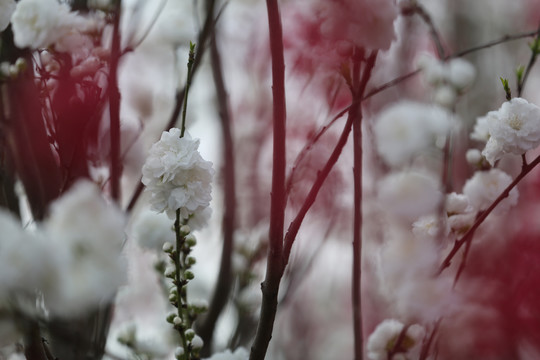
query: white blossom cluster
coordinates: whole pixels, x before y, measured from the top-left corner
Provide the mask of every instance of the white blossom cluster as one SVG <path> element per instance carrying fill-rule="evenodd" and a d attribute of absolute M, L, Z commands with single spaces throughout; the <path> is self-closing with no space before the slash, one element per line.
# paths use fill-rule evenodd
<path fill-rule="evenodd" d="M 473 83 L 476 75 L 476 71 L 472 64 L 461 58 L 454 58 L 444 62 L 427 54 L 422 54 L 417 61 L 417 65 L 422 71 L 424 78 L 427 83 L 435 88 L 433 99 L 437 104 L 450 108 L 455 104 L 457 97 L 462 91 Z"/>
<path fill-rule="evenodd" d="M 18 220 L 11 214 L 0 209 L 0 226 L 2 230 L 0 237 L 0 288 L 1 300 L 21 300 L 30 298 L 39 293 L 43 295 L 46 309 L 51 316 L 64 317 L 73 317 L 92 309 L 104 301 L 110 300 L 125 278 L 125 267 L 121 257 L 122 246 L 124 239 L 124 217 L 120 210 L 106 203 L 95 185 L 86 181 L 79 181 L 66 193 L 51 205 L 50 214 L 33 232 L 23 229 Z"/>
<path fill-rule="evenodd" d="M 199 140 L 193 139 L 187 132 L 182 138 L 180 129 L 172 128 L 171 130 L 163 132 L 160 140 L 151 147 L 147 158 L 142 170 L 143 175 L 142 182 L 146 187 L 146 191 L 150 192 L 152 209 L 158 212 L 166 212 L 170 219 L 174 219 L 179 209 L 181 220 L 189 220 L 190 227 L 194 229 L 203 225 L 208 215 L 208 209 L 211 198 L 211 184 L 214 172 L 211 162 L 204 160 L 198 151 Z"/>
<path fill-rule="evenodd" d="M 540 145 L 540 109 L 537 105 L 533 104 L 522 98 L 515 98 L 502 104 L 499 110 L 490 112 L 486 115 L 477 119 L 471 138 L 480 141 L 487 141 L 482 154 L 492 166 L 506 154 L 522 155 L 528 151 L 534 149 Z"/>
<path fill-rule="evenodd" d="M 83 32 L 88 30 L 92 27 L 92 23 L 85 18 L 70 10 L 69 4 L 61 3 L 56 0 L 22 0 L 17 3 L 16 8 L 12 15 L 11 19 L 14 35 L 14 39 L 16 46 L 23 48 L 28 47 L 32 49 L 45 48 L 61 41 L 68 42 L 72 41 L 73 36 L 79 32 Z"/>

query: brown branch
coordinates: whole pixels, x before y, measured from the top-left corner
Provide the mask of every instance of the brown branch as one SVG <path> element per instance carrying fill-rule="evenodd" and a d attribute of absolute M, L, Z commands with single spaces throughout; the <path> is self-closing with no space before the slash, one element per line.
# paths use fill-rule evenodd
<path fill-rule="evenodd" d="M 507 42 L 535 36 L 537 34 L 537 30 L 532 31 L 511 35 L 506 35 L 499 39 L 480 45 L 464 50 L 460 51 L 448 56 L 447 59 L 460 57 L 485 49 Z"/>
<path fill-rule="evenodd" d="M 286 202 L 285 191 L 286 143 L 286 111 L 285 88 L 285 69 L 282 26 L 278 0 L 266 0 L 269 27 L 271 56 L 272 62 L 273 122 L 273 160 L 272 183 L 269 238 L 269 245 L 266 276 L 261 288 L 263 297 L 259 322 L 250 355 L 250 360 L 264 360 L 272 334 L 275 317 L 277 310 L 277 301 L 279 287 L 283 271 L 283 241 L 284 215 Z"/>

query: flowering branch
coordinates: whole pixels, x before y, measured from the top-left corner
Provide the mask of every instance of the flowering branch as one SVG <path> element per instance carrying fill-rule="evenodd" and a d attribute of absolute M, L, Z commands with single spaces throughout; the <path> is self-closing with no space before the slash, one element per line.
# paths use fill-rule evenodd
<path fill-rule="evenodd" d="M 540 163 L 540 155 L 529 164 L 523 167 L 519 175 L 505 189 L 485 211 L 481 212 L 472 226 L 461 239 L 456 240 L 453 247 L 440 266 L 438 271 L 438 275 L 442 273 L 446 268 L 450 266 L 452 260 L 461 247 L 466 243 L 472 241 L 474 233 L 487 217 L 503 199 L 509 196 L 511 190 L 532 170 Z"/>
<path fill-rule="evenodd" d="M 446 60 L 453 58 L 463 57 L 463 56 L 498 45 L 503 43 L 517 40 L 525 38 L 534 36 L 537 34 L 537 30 L 516 34 L 514 35 L 507 35 L 499 39 L 480 45 L 466 49 L 447 56 Z M 418 69 L 402 75 L 383 84 L 377 87 L 370 91 L 364 96 L 363 101 L 379 93 L 403 82 L 413 77 L 422 71 Z"/>
<path fill-rule="evenodd" d="M 200 31 L 197 39 L 198 49 L 193 60 L 192 68 L 191 72 L 193 77 L 196 73 L 205 52 L 207 40 L 216 21 L 213 16 L 213 11 L 215 4 L 215 0 L 209 0 L 208 11 L 205 22 L 201 31 Z M 164 129 L 165 130 L 169 130 L 176 124 L 181 111 L 186 90 L 186 86 L 185 86 L 178 90 L 175 96 L 175 104 L 168 122 Z M 144 186 L 141 181 L 142 177 L 138 182 L 135 191 L 134 191 L 126 208 L 126 212 L 131 212 L 135 206 L 144 188 Z"/>

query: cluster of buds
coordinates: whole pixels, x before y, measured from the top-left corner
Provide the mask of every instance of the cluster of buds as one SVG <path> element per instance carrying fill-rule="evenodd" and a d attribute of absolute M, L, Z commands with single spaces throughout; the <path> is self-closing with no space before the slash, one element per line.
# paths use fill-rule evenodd
<path fill-rule="evenodd" d="M 180 225 L 178 220 L 175 225 L 175 229 L 177 240 L 175 246 L 168 242 L 165 243 L 163 247 L 164 252 L 169 256 L 171 263 L 164 271 L 164 276 L 172 281 L 172 286 L 169 290 L 169 301 L 177 310 L 167 316 L 167 320 L 174 328 L 179 333 L 182 346 L 177 348 L 175 352 L 175 358 L 178 360 L 192 360 L 199 359 L 199 352 L 203 345 L 203 341 L 195 332 L 191 327 L 198 315 L 206 311 L 208 306 L 206 302 L 200 301 L 195 301 L 188 304 L 187 295 L 187 286 L 190 281 L 194 279 L 194 275 L 191 269 L 197 260 L 190 254 L 193 248 L 196 244 L 196 239 L 188 225 Z"/>

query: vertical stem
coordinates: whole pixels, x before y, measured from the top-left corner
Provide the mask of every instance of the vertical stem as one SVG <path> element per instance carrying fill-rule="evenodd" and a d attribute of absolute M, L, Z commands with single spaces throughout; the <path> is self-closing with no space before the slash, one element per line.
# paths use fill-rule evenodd
<path fill-rule="evenodd" d="M 353 222 L 354 226 L 353 233 L 353 247 L 352 290 L 353 312 L 354 342 L 354 360 L 362 360 L 363 350 L 362 317 L 361 286 L 362 241 L 362 166 L 362 135 L 361 124 L 362 116 L 360 103 L 355 103 L 351 108 L 351 116 L 353 119 L 353 138 L 354 160 L 353 174 L 354 180 L 354 209 Z"/>
<path fill-rule="evenodd" d="M 220 315 L 228 301 L 232 283 L 231 259 L 233 250 L 233 234 L 235 229 L 236 217 L 235 165 L 234 156 L 234 147 L 231 126 L 232 126 L 228 106 L 228 97 L 225 86 L 220 53 L 217 44 L 215 27 L 213 27 L 210 44 L 210 49 L 212 69 L 216 90 L 223 140 L 223 148 L 224 210 L 222 223 L 223 233 L 223 243 L 220 268 L 214 291 L 208 312 L 203 319 L 197 331 L 206 346 L 201 351 L 201 356 L 209 357 L 215 326 Z"/>
<path fill-rule="evenodd" d="M 181 132 L 180 137 L 183 137 L 185 133 L 185 129 L 187 109 L 187 105 L 190 85 L 191 85 L 193 64 L 195 59 L 195 44 L 190 43 L 190 48 L 188 61 L 187 68 L 187 77 L 184 95 L 181 126 Z"/>
<path fill-rule="evenodd" d="M 175 283 L 177 294 L 176 304 L 178 317 L 183 321 L 180 328 L 178 330 L 183 348 L 187 357 L 190 356 L 188 345 L 184 330 L 190 326 L 185 323 L 189 320 L 184 316 L 183 309 L 183 303 L 182 299 L 183 289 L 183 285 L 181 277 L 181 267 L 182 269 L 181 258 L 184 239 L 180 230 L 181 225 L 180 218 L 180 208 L 176 212 L 176 218 L 174 224 L 176 240 L 176 244 L 174 252 L 172 253 L 175 266 Z"/>
<path fill-rule="evenodd" d="M 118 86 L 118 67 L 120 55 L 120 32 L 119 28 L 121 8 L 121 0 L 116 0 L 115 4 L 116 8 L 114 14 L 111 53 L 109 75 L 109 100 L 110 122 L 110 140 L 111 152 L 110 157 L 111 196 L 116 202 L 120 203 L 120 179 L 121 175 L 120 152 L 120 94 Z"/>
<path fill-rule="evenodd" d="M 40 333 L 39 324 L 31 322 L 27 325 L 29 326 L 28 330 L 25 335 L 24 353 L 27 360 L 47 360 L 47 358 L 43 347 L 42 340 Z"/>
<path fill-rule="evenodd" d="M 286 113 L 285 88 L 285 65 L 284 61 L 282 28 L 278 0 L 266 0 L 269 25 L 271 57 L 272 58 L 273 106 L 273 164 L 269 242 L 269 247 L 267 264 L 266 277 L 261 286 L 263 296 L 262 301 L 260 318 L 254 342 L 251 349 L 250 360 L 264 360 L 272 335 L 273 326 L 277 309 L 277 299 L 279 286 L 283 270 L 283 236 L 285 201 L 285 169 L 286 161 L 285 157 Z"/>
<path fill-rule="evenodd" d="M 377 53 L 373 52 L 367 60 L 362 78 L 360 80 L 360 65 L 363 55 L 357 48 L 353 60 L 353 102 L 351 106 L 349 115 L 353 121 L 353 140 L 354 162 L 353 172 L 354 182 L 353 245 L 352 290 L 353 323 L 354 335 L 354 360 L 363 360 L 363 342 L 361 288 L 362 286 L 361 278 L 362 264 L 362 222 L 363 218 L 362 207 L 362 167 L 363 163 L 362 134 L 362 115 L 361 102 L 365 88 L 375 62 Z"/>

